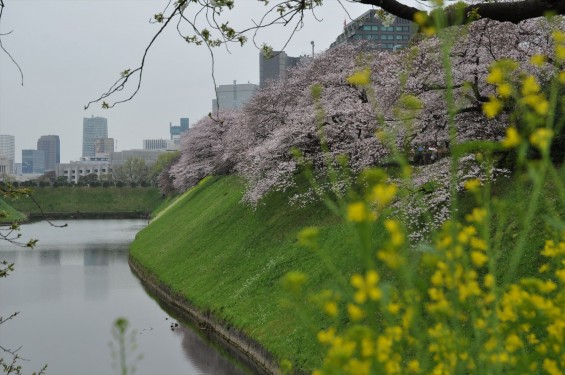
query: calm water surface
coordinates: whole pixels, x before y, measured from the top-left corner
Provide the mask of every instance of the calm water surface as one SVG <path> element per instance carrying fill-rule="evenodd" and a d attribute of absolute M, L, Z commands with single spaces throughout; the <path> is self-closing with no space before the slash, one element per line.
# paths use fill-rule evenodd
<path fill-rule="evenodd" d="M 21 312 L 16 318 L 0 326 L 0 346 L 15 349 L 21 346 L 19 354 L 30 361 L 21 361 L 25 374 L 39 370 L 43 364 L 48 364 L 47 374 L 55 375 L 76 374 L 119 374 L 113 362 L 110 344 L 112 340 L 111 329 L 116 317 L 126 317 L 137 332 L 135 338 L 138 348 L 129 358 L 133 360 L 138 353 L 144 356 L 138 363 L 136 374 L 207 374 L 214 375 L 243 373 L 244 372 L 217 352 L 192 330 L 181 326 L 173 331 L 170 327 L 174 320 L 147 294 L 129 268 L 127 261 L 127 250 L 136 233 L 146 225 L 146 220 L 78 220 L 68 222 L 68 228 L 54 228 L 43 222 L 21 226 L 24 238 L 38 238 L 39 242 L 35 250 L 21 249 L 0 240 L 0 258 L 15 263 L 15 270 L 8 278 L 0 279 L 0 316 L 5 318 L 15 311 Z"/>

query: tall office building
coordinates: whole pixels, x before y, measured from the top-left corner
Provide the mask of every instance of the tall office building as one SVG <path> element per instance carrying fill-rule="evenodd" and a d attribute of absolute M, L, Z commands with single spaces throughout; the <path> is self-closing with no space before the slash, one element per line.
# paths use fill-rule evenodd
<path fill-rule="evenodd" d="M 13 166 L 15 159 L 15 137 L 11 135 L 0 135 L 0 158 L 2 158 L 2 170 L 6 173 L 13 173 Z"/>
<path fill-rule="evenodd" d="M 46 154 L 44 150 L 40 150 L 24 149 L 22 152 L 22 173 L 27 174 L 39 174 L 44 173 L 46 162 Z"/>
<path fill-rule="evenodd" d="M 293 57 L 289 56 L 283 51 L 273 51 L 270 57 L 266 58 L 263 53 L 259 53 L 259 57 L 260 79 L 259 86 L 263 88 L 268 80 L 285 79 L 287 74 L 287 70 L 298 64 L 298 63 L 302 57 Z"/>
<path fill-rule="evenodd" d="M 94 143 L 96 138 L 108 138 L 108 134 L 107 119 L 102 117 L 96 117 L 92 116 L 91 118 L 83 118 L 83 138 L 82 157 L 95 157 L 96 153 Z"/>
<path fill-rule="evenodd" d="M 216 113 L 218 109 L 238 109 L 248 102 L 258 89 L 258 85 L 249 83 L 245 84 L 238 84 L 234 80 L 232 85 L 220 85 L 216 88 L 217 98 L 212 100 L 212 111 Z"/>
<path fill-rule="evenodd" d="M 45 159 L 45 170 L 55 170 L 55 166 L 60 163 L 60 140 L 58 135 L 45 135 L 41 136 L 37 142 L 37 150 L 44 151 Z"/>
<path fill-rule="evenodd" d="M 418 28 L 417 24 L 405 19 L 394 16 L 390 16 L 392 22 L 388 22 L 384 25 L 382 21 L 378 16 L 375 9 L 371 9 L 349 23 L 345 25 L 343 33 L 339 35 L 334 43 L 329 47 L 332 48 L 342 44 L 358 40 L 365 40 L 373 42 L 374 46 L 377 48 L 393 51 L 397 49 L 406 47 L 415 33 L 417 32 Z"/>

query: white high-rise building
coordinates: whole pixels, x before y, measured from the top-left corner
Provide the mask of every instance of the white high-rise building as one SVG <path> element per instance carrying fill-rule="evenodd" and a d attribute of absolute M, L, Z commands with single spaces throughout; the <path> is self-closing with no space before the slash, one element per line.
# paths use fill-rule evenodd
<path fill-rule="evenodd" d="M 239 84 L 235 81 L 230 85 L 220 85 L 216 88 L 217 98 L 212 100 L 212 111 L 217 112 L 219 106 L 219 110 L 225 109 L 237 109 L 242 107 L 248 102 L 258 89 L 258 85 L 249 83 L 245 84 Z"/>
<path fill-rule="evenodd" d="M 95 157 L 96 153 L 95 144 L 95 139 L 100 138 L 108 138 L 108 132 L 107 119 L 103 117 L 96 117 L 92 116 L 91 118 L 83 118 L 83 136 L 82 157 Z"/>
<path fill-rule="evenodd" d="M 13 171 L 13 166 L 15 159 L 15 137 L 11 135 L 0 135 L 0 159 L 2 159 L 2 168 L 3 173 L 11 174 Z"/>

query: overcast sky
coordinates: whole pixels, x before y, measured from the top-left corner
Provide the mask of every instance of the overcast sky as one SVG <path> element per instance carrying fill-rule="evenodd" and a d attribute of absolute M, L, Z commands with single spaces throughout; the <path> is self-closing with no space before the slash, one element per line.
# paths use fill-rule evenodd
<path fill-rule="evenodd" d="M 84 105 L 104 92 L 119 76 L 119 72 L 138 65 L 145 47 L 160 25 L 147 22 L 155 14 L 161 12 L 167 1 L 155 0 L 6 0 L 0 33 L 14 32 L 2 38 L 2 43 L 19 63 L 24 73 L 24 87 L 21 86 L 19 72 L 6 55 L 0 52 L 0 134 L 14 135 L 16 144 L 16 162 L 21 162 L 21 149 L 36 149 L 37 140 L 41 135 L 56 134 L 61 138 L 61 163 L 79 159 L 82 152 L 82 117 L 101 116 L 108 118 L 108 134 L 117 140 L 118 150 L 142 148 L 142 139 L 169 138 L 169 124 L 178 125 L 180 117 L 189 117 L 191 125 L 210 112 L 214 91 L 211 75 L 211 58 L 206 48 L 186 44 L 172 28 L 161 35 L 149 54 L 141 90 L 133 100 L 104 111 L 97 103 L 85 111 Z M 311 17 L 306 20 L 305 27 L 295 35 L 285 50 L 291 57 L 311 52 L 311 41 L 315 41 L 316 53 L 325 50 L 342 31 L 344 20 L 351 21 L 336 0 L 328 0 L 316 15 L 323 21 L 318 23 Z M 259 83 L 259 52 L 250 42 L 244 48 L 232 46 L 231 54 L 220 48 L 215 51 L 217 84 L 228 84 L 236 80 L 240 83 Z M 256 0 L 238 0 L 229 25 L 249 24 L 251 20 L 258 20 L 266 9 Z M 277 28 L 260 31 L 257 44 L 265 42 L 276 50 L 281 48 L 290 30 Z M 349 14 L 354 18 L 371 8 L 358 4 L 346 4 Z"/>

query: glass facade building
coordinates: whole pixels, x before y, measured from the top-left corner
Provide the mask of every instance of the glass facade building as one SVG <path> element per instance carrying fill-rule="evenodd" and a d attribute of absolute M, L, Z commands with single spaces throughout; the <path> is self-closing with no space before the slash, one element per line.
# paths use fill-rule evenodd
<path fill-rule="evenodd" d="M 377 48 L 393 51 L 397 49 L 406 47 L 415 33 L 417 32 L 418 28 L 417 24 L 405 19 L 394 16 L 390 16 L 390 21 L 383 23 L 373 8 L 359 17 L 344 26 L 344 32 L 340 34 L 330 48 L 332 48 L 342 44 L 360 40 L 370 41 L 374 43 Z"/>
<path fill-rule="evenodd" d="M 37 142 L 37 150 L 43 151 L 45 156 L 45 170 L 55 170 L 55 166 L 60 163 L 60 140 L 58 135 L 45 135 L 41 136 Z"/>
<path fill-rule="evenodd" d="M 41 150 L 24 149 L 22 152 L 22 174 L 40 174 L 45 172 L 46 159 L 45 152 Z"/>

